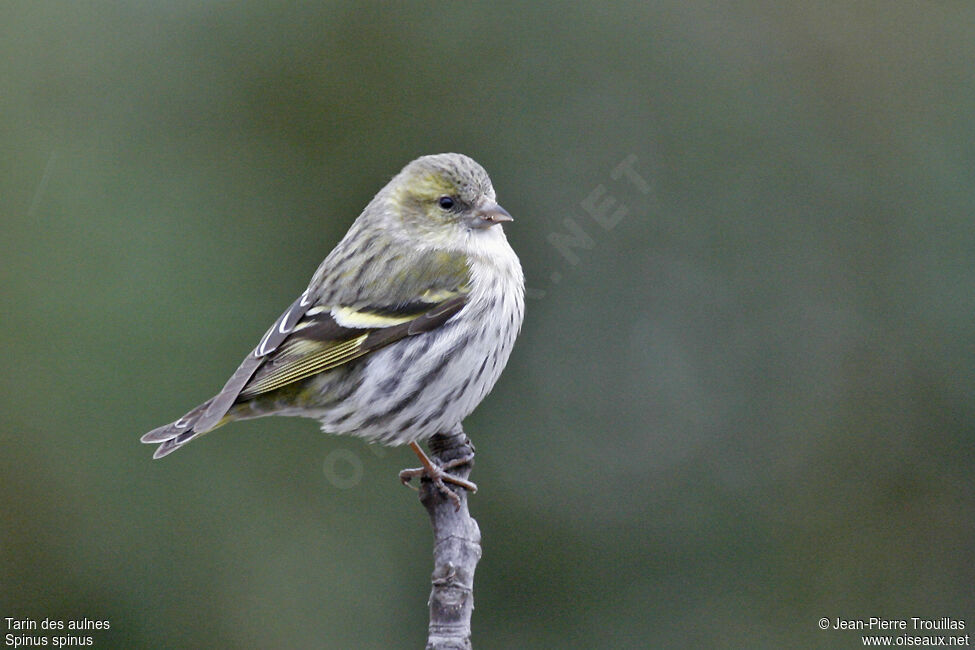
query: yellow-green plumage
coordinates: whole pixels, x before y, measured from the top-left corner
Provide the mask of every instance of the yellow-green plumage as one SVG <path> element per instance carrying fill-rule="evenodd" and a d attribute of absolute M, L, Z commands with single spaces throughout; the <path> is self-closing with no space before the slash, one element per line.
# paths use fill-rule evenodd
<path fill-rule="evenodd" d="M 477 405 L 495 382 L 508 357 L 523 318 L 523 275 L 499 224 L 512 218 L 497 205 L 489 177 L 476 162 L 459 154 L 440 154 L 416 159 L 380 191 L 317 270 L 305 292 L 277 320 L 218 394 L 175 422 L 143 435 L 143 442 L 161 443 L 155 455 L 162 457 L 201 434 L 232 420 L 271 415 L 295 415 L 318 419 L 324 430 L 397 444 L 423 439 L 460 421 Z"/>

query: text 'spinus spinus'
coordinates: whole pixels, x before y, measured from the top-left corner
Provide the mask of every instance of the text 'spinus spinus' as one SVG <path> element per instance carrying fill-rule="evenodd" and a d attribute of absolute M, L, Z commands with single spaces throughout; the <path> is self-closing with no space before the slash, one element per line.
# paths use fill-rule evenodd
<path fill-rule="evenodd" d="M 460 153 L 425 156 L 410 163 L 375 196 L 332 252 L 325 258 L 301 296 L 277 319 L 219 393 L 174 422 L 141 436 L 144 443 L 160 443 L 153 457 L 162 458 L 197 437 L 231 421 L 274 415 L 316 418 L 327 433 L 350 434 L 391 445 L 415 443 L 459 424 L 491 390 L 507 361 L 524 317 L 524 279 L 519 261 L 499 224 L 513 218 L 496 203 L 495 191 L 483 167 Z"/>

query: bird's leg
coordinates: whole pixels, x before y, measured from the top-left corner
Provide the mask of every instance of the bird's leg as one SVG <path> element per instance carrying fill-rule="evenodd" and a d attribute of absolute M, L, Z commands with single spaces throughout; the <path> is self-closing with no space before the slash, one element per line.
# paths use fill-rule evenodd
<path fill-rule="evenodd" d="M 442 465 L 435 464 L 423 451 L 416 442 L 408 443 L 420 460 L 422 467 L 413 469 L 406 469 L 399 472 L 399 477 L 403 484 L 409 486 L 412 479 L 426 477 L 459 508 L 460 502 L 459 497 L 444 484 L 448 482 L 460 486 L 474 494 L 478 489 L 474 483 L 451 474 L 445 471 L 468 463 L 473 459 L 473 454 L 453 459 Z"/>

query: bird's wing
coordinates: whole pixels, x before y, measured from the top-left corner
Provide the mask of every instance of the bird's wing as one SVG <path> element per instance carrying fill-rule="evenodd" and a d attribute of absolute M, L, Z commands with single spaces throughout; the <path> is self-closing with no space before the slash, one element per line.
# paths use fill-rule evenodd
<path fill-rule="evenodd" d="M 445 261 L 441 252 L 408 259 L 398 258 L 356 293 L 344 285 L 339 292 L 329 286 L 349 277 L 340 261 L 330 273 L 319 270 L 308 289 L 279 317 L 209 405 L 194 427 L 197 432 L 215 427 L 238 399 L 250 399 L 339 366 L 403 338 L 430 331 L 444 324 L 466 304 L 470 288 L 470 277 L 465 257 L 456 255 Z"/>
<path fill-rule="evenodd" d="M 267 355 L 275 350 L 291 333 L 314 303 L 309 290 L 307 290 L 285 310 L 265 333 L 257 347 L 247 356 L 222 389 L 210 402 L 206 410 L 193 426 L 196 431 L 208 431 L 216 426 L 236 400 L 240 392 L 260 366 L 264 364 Z"/>
<path fill-rule="evenodd" d="M 442 325 L 463 308 L 467 301 L 467 294 L 460 294 L 433 304 L 419 302 L 392 309 L 361 309 L 317 307 L 311 309 L 288 338 L 269 358 L 240 393 L 240 399 L 249 399 L 299 381 L 318 373 L 333 369 L 403 338 L 432 330 Z"/>

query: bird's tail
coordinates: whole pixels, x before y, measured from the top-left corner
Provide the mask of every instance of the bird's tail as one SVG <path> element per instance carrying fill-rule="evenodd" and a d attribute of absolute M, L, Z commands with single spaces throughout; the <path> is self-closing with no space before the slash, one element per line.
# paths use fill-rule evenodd
<path fill-rule="evenodd" d="M 215 429 L 221 426 L 232 419 L 229 415 L 224 416 L 216 425 L 204 430 L 196 430 L 195 425 L 203 415 L 213 400 L 211 398 L 174 422 L 157 428 L 143 435 L 140 440 L 144 443 L 151 444 L 161 443 L 152 455 L 154 459 L 161 458 L 171 453 L 197 437 Z"/>

